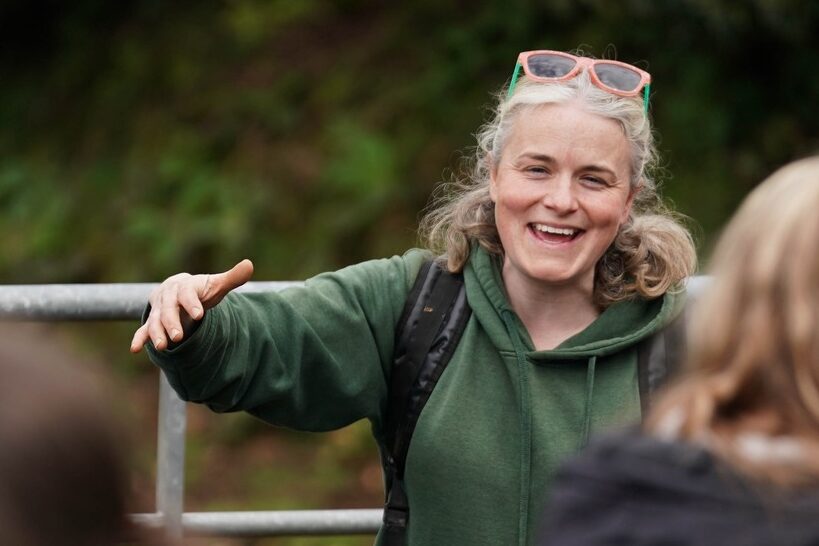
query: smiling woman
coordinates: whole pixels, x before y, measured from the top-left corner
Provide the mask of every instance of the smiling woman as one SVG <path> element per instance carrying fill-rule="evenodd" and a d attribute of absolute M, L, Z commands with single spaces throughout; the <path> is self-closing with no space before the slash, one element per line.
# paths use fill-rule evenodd
<path fill-rule="evenodd" d="M 480 131 L 473 175 L 435 206 L 421 224 L 429 249 L 355 265 L 308 280 L 303 287 L 267 294 L 231 293 L 250 278 L 253 264 L 245 260 L 224 274 L 171 276 L 152 294 L 145 323 L 135 333 L 131 351 L 145 347 L 183 399 L 206 403 L 216 411 L 246 410 L 272 424 L 314 431 L 338 428 L 363 418 L 369 419 L 383 455 L 389 498 L 379 546 L 531 544 L 554 470 L 564 458 L 586 444 L 591 433 L 639 420 L 648 395 L 669 365 L 644 349 L 680 314 L 685 300 L 681 283 L 694 270 L 695 256 L 690 236 L 661 205 L 647 169 L 655 157 L 650 125 L 640 93 L 651 77 L 623 63 L 595 63 L 565 54 L 530 52 L 520 58 L 525 76 L 500 92 L 496 117 Z M 418 372 L 413 397 L 429 396 L 413 426 L 404 467 L 396 467 L 391 412 L 399 395 L 389 387 L 413 362 L 445 359 L 451 357 L 430 396 L 430 377 Z M 445 325 L 426 354 L 404 353 L 395 333 L 421 294 L 430 294 L 425 312 L 451 316 L 451 308 L 468 306 L 463 329 L 456 332 Z M 444 277 L 464 287 L 461 299 L 440 308 L 429 280 Z M 198 321 L 183 330 L 180 309 Z M 411 324 L 411 337 L 423 337 L 424 329 Z"/>
<path fill-rule="evenodd" d="M 569 78 L 521 80 L 510 94 L 501 93 L 494 118 L 480 130 L 472 174 L 441 199 L 421 223 L 429 247 L 445 257 L 450 271 L 459 271 L 466 265 L 475 243 L 502 261 L 502 273 L 507 296 L 539 349 L 551 349 L 587 327 L 608 307 L 620 301 L 658 298 L 693 272 L 697 264 L 691 235 L 659 198 L 651 172 L 657 158 L 650 122 L 640 98 L 618 96 L 597 85 L 586 71 Z"/>

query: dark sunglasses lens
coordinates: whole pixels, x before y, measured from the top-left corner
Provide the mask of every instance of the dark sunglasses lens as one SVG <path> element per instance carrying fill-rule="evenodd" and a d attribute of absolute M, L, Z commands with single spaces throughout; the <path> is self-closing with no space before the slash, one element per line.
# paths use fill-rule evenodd
<path fill-rule="evenodd" d="M 570 58 L 557 55 L 547 54 L 532 55 L 528 58 L 527 67 L 531 74 L 538 77 L 549 78 L 559 78 L 564 76 L 570 72 L 576 65 L 576 61 Z"/>
<path fill-rule="evenodd" d="M 598 63 L 594 65 L 594 71 L 599 80 L 605 85 L 618 91 L 629 92 L 637 90 L 641 80 L 641 75 L 637 72 L 629 68 L 618 65 L 602 63 Z"/>

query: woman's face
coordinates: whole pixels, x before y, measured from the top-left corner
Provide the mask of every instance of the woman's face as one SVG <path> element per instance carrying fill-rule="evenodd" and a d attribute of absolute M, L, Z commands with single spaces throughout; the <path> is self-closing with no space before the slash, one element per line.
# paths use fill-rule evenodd
<path fill-rule="evenodd" d="M 634 194 L 630 188 L 630 164 L 629 145 L 621 127 L 616 121 L 586 112 L 572 104 L 536 106 L 519 113 L 499 161 L 493 169 L 490 178 L 490 195 L 495 204 L 496 224 L 505 253 L 503 276 L 507 286 L 531 281 L 592 291 L 595 265 L 613 241 L 620 226 L 628 217 Z"/>

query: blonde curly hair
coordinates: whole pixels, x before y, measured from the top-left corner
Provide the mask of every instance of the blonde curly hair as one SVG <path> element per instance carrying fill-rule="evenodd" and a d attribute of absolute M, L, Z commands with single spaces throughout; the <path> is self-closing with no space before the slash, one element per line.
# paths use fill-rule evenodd
<path fill-rule="evenodd" d="M 680 216 L 667 208 L 659 197 L 651 173 L 657 164 L 658 157 L 649 120 L 639 97 L 621 97 L 604 91 L 593 84 L 584 72 L 574 79 L 552 83 L 534 82 L 521 77 L 512 96 L 507 98 L 505 87 L 499 94 L 493 118 L 479 129 L 474 155 L 470 158 L 468 174 L 452 183 L 442 185 L 421 221 L 419 233 L 426 247 L 441 258 L 451 272 L 461 271 L 468 260 L 472 243 L 477 243 L 492 254 L 502 256 L 504 252 L 495 222 L 494 205 L 489 193 L 490 173 L 501 157 L 504 146 L 521 114 L 542 105 L 578 102 L 589 112 L 619 122 L 631 148 L 631 189 L 636 192 L 630 217 L 621 227 L 614 241 L 597 264 L 595 274 L 594 301 L 602 309 L 616 302 L 639 296 L 649 299 L 659 297 L 693 273 L 697 263 L 694 243 Z"/>

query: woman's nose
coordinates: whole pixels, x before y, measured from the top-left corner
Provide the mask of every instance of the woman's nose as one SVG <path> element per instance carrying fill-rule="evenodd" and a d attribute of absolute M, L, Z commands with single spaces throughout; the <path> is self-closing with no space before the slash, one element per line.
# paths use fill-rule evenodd
<path fill-rule="evenodd" d="M 546 191 L 541 201 L 546 207 L 551 209 L 558 213 L 565 214 L 570 213 L 576 210 L 578 206 L 576 190 L 572 181 L 569 177 L 561 177 L 558 179 L 554 180 L 552 184 L 547 184 Z"/>

